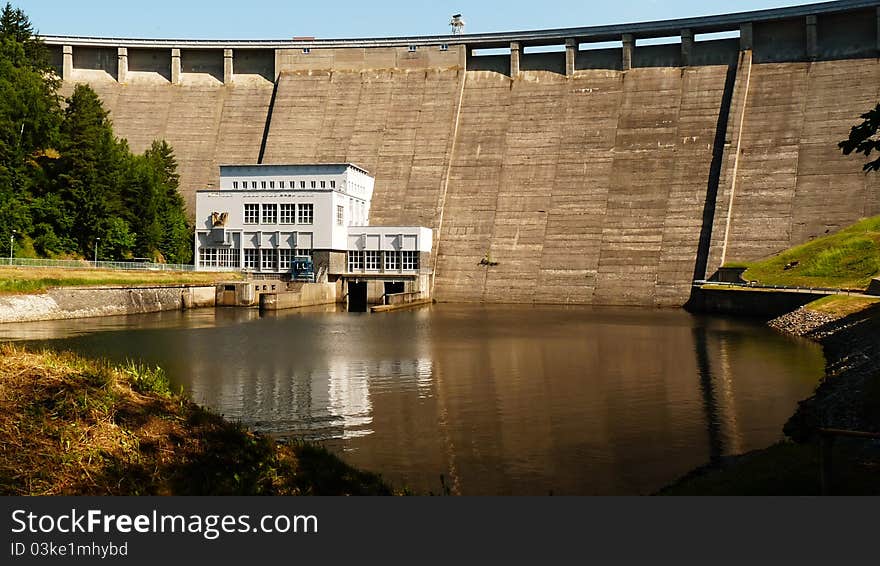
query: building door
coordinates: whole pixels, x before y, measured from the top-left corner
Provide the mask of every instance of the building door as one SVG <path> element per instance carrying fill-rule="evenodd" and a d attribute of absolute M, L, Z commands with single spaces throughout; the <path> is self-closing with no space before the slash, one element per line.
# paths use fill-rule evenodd
<path fill-rule="evenodd" d="M 367 282 L 358 282 L 348 281 L 348 312 L 367 312 Z"/>

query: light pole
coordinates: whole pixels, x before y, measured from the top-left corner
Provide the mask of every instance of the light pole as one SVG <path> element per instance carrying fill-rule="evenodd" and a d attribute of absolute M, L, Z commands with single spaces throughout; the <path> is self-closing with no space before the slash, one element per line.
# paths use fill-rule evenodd
<path fill-rule="evenodd" d="M 94 267 L 97 268 L 97 262 L 98 244 L 101 238 L 97 237 L 96 238 L 95 242 L 94 259 Z"/>
<path fill-rule="evenodd" d="M 14 254 L 13 247 L 15 234 L 18 232 L 16 230 L 12 230 L 12 232 L 10 236 L 10 245 L 9 264 L 12 265 L 12 262 Z"/>

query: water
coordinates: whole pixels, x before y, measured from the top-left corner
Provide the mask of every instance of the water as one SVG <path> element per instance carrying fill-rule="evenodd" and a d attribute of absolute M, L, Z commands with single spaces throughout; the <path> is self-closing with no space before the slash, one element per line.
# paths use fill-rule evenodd
<path fill-rule="evenodd" d="M 20 340 L 122 361 L 129 357 L 165 367 L 176 384 L 184 387 L 196 401 L 277 437 L 294 436 L 321 441 L 353 465 L 379 472 L 392 483 L 421 492 L 441 492 L 441 473 L 453 494 L 649 494 L 695 467 L 718 458 L 766 446 L 781 438 L 781 427 L 800 400 L 811 393 L 823 372 L 823 358 L 818 345 L 778 334 L 758 324 L 731 319 L 696 317 L 681 311 L 553 307 L 436 305 L 417 310 L 380 314 L 359 314 L 319 308 L 262 317 L 252 309 L 219 309 L 67 321 L 0 325 L 0 340 Z"/>

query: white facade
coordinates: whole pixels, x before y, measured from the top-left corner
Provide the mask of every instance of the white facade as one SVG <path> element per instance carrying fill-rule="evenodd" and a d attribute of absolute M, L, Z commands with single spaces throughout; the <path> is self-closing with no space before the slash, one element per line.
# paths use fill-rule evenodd
<path fill-rule="evenodd" d="M 430 253 L 432 245 L 432 230 L 422 227 L 385 227 L 351 226 L 348 230 L 347 273 L 399 273 L 420 271 L 422 254 Z"/>
<path fill-rule="evenodd" d="M 296 256 L 313 256 L 315 251 L 337 252 L 341 255 L 350 250 L 381 250 L 404 252 L 431 251 L 431 229 L 415 227 L 369 227 L 369 213 L 374 181 L 363 169 L 351 164 L 317 164 L 313 165 L 221 165 L 219 189 L 196 191 L 195 257 L 197 270 L 240 269 L 265 273 L 288 273 Z M 413 266 L 413 262 L 401 260 L 400 265 Z"/>

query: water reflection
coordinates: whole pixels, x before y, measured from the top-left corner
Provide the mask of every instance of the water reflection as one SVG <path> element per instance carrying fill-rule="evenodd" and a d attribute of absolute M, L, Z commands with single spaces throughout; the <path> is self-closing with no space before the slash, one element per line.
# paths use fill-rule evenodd
<path fill-rule="evenodd" d="M 198 401 L 270 434 L 321 440 L 357 466 L 378 471 L 395 483 L 421 491 L 439 491 L 441 473 L 453 493 L 555 493 L 598 494 L 651 492 L 692 468 L 723 456 L 767 445 L 781 436 L 781 426 L 799 400 L 809 394 L 822 372 L 822 353 L 812 343 L 788 339 L 757 325 L 728 320 L 694 317 L 683 312 L 551 307 L 488 307 L 437 305 L 431 308 L 380 315 L 355 314 L 325 309 L 281 313 L 260 318 L 254 310 L 226 309 L 75 321 L 0 326 L 0 336 L 10 340 L 36 336 L 40 343 L 120 360 L 131 357 L 162 365 Z"/>

